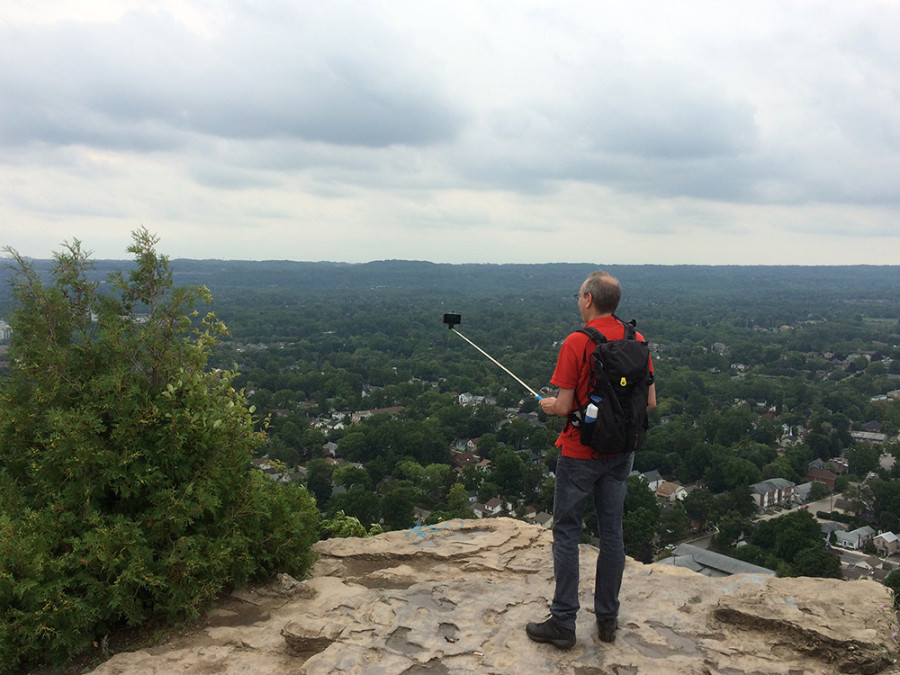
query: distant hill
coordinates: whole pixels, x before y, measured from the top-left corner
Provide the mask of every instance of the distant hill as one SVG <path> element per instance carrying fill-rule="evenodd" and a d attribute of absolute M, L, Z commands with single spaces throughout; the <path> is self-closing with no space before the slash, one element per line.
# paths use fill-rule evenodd
<path fill-rule="evenodd" d="M 555 295 L 574 293 L 583 277 L 601 267 L 621 279 L 631 301 L 652 304 L 673 299 L 733 298 L 738 304 L 743 297 L 758 300 L 786 294 L 811 299 L 817 296 L 845 300 L 900 297 L 900 266 L 696 266 L 619 265 L 552 263 L 548 264 L 438 264 L 422 261 L 388 260 L 362 263 L 271 261 L 235 261 L 174 259 L 171 265 L 177 284 L 206 285 L 216 297 L 239 289 L 274 290 L 367 290 L 383 288 L 451 295 L 460 293 L 471 294 Z M 12 271 L 4 264 L 0 269 L 0 316 L 8 315 L 10 298 L 9 279 Z M 97 260 L 93 274 L 96 279 L 104 280 L 112 270 L 130 268 L 131 260 Z M 35 267 L 49 277 L 52 260 L 33 260 Z"/>

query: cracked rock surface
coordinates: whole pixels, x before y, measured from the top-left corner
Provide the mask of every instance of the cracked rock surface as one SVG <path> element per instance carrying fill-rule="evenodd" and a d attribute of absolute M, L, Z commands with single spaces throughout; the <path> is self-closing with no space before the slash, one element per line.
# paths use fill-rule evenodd
<path fill-rule="evenodd" d="M 115 656 L 94 670 L 97 675 L 288 673 L 315 675 L 346 673 L 395 675 L 486 673 L 500 674 L 557 673 L 584 675 L 625 675 L 662 672 L 730 675 L 864 673 L 896 672 L 898 627 L 889 590 L 876 582 L 795 578 L 785 579 L 749 574 L 711 578 L 681 568 L 627 562 L 622 588 L 619 630 L 614 644 L 599 642 L 591 606 L 596 549 L 581 546 L 581 603 L 575 647 L 565 652 L 527 639 L 524 624 L 546 618 L 553 585 L 550 531 L 511 519 L 456 521 L 363 539 L 333 539 L 316 543 L 319 558 L 308 580 L 298 582 L 283 575 L 270 585 L 238 591 L 208 614 L 204 627 L 169 644 Z"/>

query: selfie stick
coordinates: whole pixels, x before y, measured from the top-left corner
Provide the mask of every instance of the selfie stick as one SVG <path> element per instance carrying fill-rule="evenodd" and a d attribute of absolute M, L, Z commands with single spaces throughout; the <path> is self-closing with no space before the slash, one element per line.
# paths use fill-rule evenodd
<path fill-rule="evenodd" d="M 455 328 L 455 326 L 461 322 L 461 316 L 458 314 L 444 314 L 443 322 L 447 324 L 449 329 L 458 335 L 504 371 L 513 378 L 540 401 L 543 397 L 536 392 L 517 376 Z"/>

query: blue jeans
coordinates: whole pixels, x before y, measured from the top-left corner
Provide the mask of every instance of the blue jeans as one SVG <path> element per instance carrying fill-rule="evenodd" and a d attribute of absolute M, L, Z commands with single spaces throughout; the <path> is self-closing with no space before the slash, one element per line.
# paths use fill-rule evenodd
<path fill-rule="evenodd" d="M 555 590 L 551 608 L 552 617 L 562 627 L 574 630 L 576 617 L 579 607 L 579 539 L 582 527 L 582 519 L 588 497 L 593 493 L 599 532 L 600 545 L 596 566 L 594 605 L 597 620 L 617 618 L 619 608 L 619 595 L 625 562 L 622 523 L 627 480 L 632 468 L 634 456 L 632 452 L 601 459 L 577 459 L 560 456 L 557 463 L 553 520 L 553 548 Z"/>

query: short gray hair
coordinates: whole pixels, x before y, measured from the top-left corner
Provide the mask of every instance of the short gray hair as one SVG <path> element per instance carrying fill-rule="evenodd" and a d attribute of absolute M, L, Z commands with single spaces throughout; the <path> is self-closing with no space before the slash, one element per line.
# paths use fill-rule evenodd
<path fill-rule="evenodd" d="M 621 287 L 618 280 L 602 270 L 598 270 L 590 275 L 586 280 L 584 286 L 584 292 L 591 294 L 593 302 L 598 311 L 602 313 L 614 313 L 618 306 L 621 296 Z"/>

